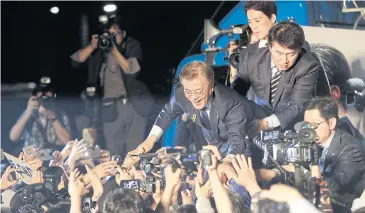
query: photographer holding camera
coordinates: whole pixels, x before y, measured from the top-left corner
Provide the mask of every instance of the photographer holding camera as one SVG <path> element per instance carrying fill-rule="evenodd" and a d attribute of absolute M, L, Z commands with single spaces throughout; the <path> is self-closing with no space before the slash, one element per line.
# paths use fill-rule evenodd
<path fill-rule="evenodd" d="M 300 123 L 301 128 L 305 128 L 314 129 L 316 133 L 316 144 L 321 147 L 317 155 L 312 159 L 311 168 L 311 176 L 322 179 L 327 183 L 330 195 L 333 211 L 342 213 L 349 212 L 353 200 L 361 195 L 365 187 L 365 153 L 359 140 L 347 133 L 337 128 L 338 122 L 338 112 L 337 103 L 329 97 L 315 97 L 309 104 L 306 109 L 304 116 L 304 122 Z M 294 166 L 289 164 L 282 167 L 286 170 L 293 173 L 295 172 Z M 276 173 L 280 174 L 281 172 Z"/>
<path fill-rule="evenodd" d="M 125 21 L 121 18 L 117 16 L 107 21 L 101 21 L 103 26 L 103 34 L 92 36 L 91 44 L 73 54 L 71 58 L 75 65 L 78 65 L 85 62 L 89 59 L 88 85 L 92 85 L 97 87 L 97 92 L 101 88 L 102 104 L 101 111 L 103 123 L 103 131 L 106 143 L 106 148 L 113 155 L 119 155 L 136 148 L 143 139 L 147 122 L 147 117 L 153 108 L 154 101 L 146 85 L 142 82 L 136 79 L 136 74 L 141 71 L 142 52 L 140 43 L 132 37 L 127 36 Z"/>
<path fill-rule="evenodd" d="M 33 145 L 33 147 L 47 148 L 56 148 L 60 145 L 64 145 L 71 140 L 71 130 L 69 118 L 65 112 L 57 108 L 55 104 L 55 91 L 47 85 L 42 84 L 33 90 L 33 95 L 29 98 L 26 110 L 25 110 L 16 123 L 12 128 L 10 132 L 10 138 L 14 143 L 20 139 L 25 139 L 24 147 L 26 146 Z"/>

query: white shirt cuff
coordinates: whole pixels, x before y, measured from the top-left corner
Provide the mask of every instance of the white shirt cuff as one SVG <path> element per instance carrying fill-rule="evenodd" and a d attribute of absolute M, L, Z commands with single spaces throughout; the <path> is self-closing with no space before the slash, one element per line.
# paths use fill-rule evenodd
<path fill-rule="evenodd" d="M 354 212 L 359 209 L 365 207 L 365 200 L 361 198 L 356 198 L 353 202 L 351 209 L 353 213 Z"/>
<path fill-rule="evenodd" d="M 263 119 L 266 121 L 267 121 L 268 125 L 268 128 L 273 128 L 277 127 L 281 125 L 279 120 L 275 114 L 273 114 Z"/>
<path fill-rule="evenodd" d="M 157 137 L 157 140 L 159 140 L 161 136 L 162 136 L 164 132 L 163 131 L 159 126 L 155 125 L 153 125 L 153 126 L 148 137 L 150 137 L 152 135 Z"/>

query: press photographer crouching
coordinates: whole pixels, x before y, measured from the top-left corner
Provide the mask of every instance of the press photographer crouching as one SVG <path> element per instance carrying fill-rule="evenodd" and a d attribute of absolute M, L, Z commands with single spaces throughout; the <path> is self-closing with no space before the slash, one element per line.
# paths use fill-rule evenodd
<path fill-rule="evenodd" d="M 307 190 L 308 197 L 311 198 L 314 188 L 320 187 L 320 193 L 326 193 L 321 189 L 328 187 L 330 200 L 334 212 L 351 212 L 351 207 L 353 200 L 361 195 L 365 187 L 365 155 L 361 144 L 359 140 L 344 131 L 337 129 L 338 113 L 337 103 L 329 97 L 315 97 L 309 104 L 306 109 L 304 116 L 304 122 L 296 125 L 301 131 L 309 129 L 315 130 L 316 136 L 316 142 L 320 147 L 319 151 L 315 146 L 311 148 L 308 146 L 302 149 L 298 149 L 295 153 L 286 152 L 283 156 L 286 156 L 286 162 L 292 162 L 293 164 L 282 166 L 277 166 L 278 169 L 274 169 L 277 175 L 288 175 L 288 173 L 281 169 L 291 172 L 290 176 L 294 177 L 294 184 L 302 188 L 298 183 L 302 178 L 309 183 Z M 277 146 L 268 144 L 267 147 L 271 147 L 273 155 L 282 154 L 276 150 Z M 320 186 L 313 186 L 313 178 L 316 180 L 314 184 L 318 184 Z M 299 175 L 303 171 L 307 173 L 303 176 Z M 288 157 L 297 155 L 293 160 Z M 312 176 L 311 180 L 305 177 Z M 275 159 L 279 159 L 276 155 Z M 266 153 L 270 154 L 270 151 Z M 285 163 L 284 161 L 279 163 Z"/>
<path fill-rule="evenodd" d="M 10 134 L 11 141 L 16 142 L 20 140 L 24 140 L 24 147 L 31 145 L 33 145 L 33 147 L 59 149 L 71 139 L 71 131 L 69 118 L 65 112 L 57 107 L 56 102 L 56 94 L 50 85 L 51 81 L 48 77 L 41 78 L 41 83 L 33 90 L 32 95 L 29 99 L 26 109 L 12 128 Z"/>
<path fill-rule="evenodd" d="M 127 35 L 126 23 L 123 19 L 117 16 L 110 18 L 102 15 L 99 20 L 101 33 L 92 35 L 91 44 L 73 54 L 71 57 L 73 64 L 76 67 L 88 60 L 88 85 L 94 85 L 96 89 L 101 91 L 100 97 L 102 98 L 101 110 L 103 125 L 103 132 L 107 149 L 113 155 L 120 155 L 136 148 L 144 137 L 145 130 L 147 123 L 147 117 L 153 108 L 154 101 L 146 85 L 142 82 L 136 79 L 137 75 L 141 70 L 142 52 L 140 43 L 135 39 Z"/>

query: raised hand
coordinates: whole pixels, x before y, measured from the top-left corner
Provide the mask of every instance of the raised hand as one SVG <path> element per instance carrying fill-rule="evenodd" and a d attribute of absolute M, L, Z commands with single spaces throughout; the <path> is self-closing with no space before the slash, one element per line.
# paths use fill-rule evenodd
<path fill-rule="evenodd" d="M 70 174 L 68 187 L 68 191 L 71 197 L 77 197 L 82 198 L 84 190 L 85 190 L 85 184 L 83 181 L 82 176 L 80 176 L 80 171 L 79 173 L 78 169 L 75 169 L 70 172 Z"/>
<path fill-rule="evenodd" d="M 103 193 L 103 187 L 99 177 L 92 171 L 90 169 L 87 165 L 85 165 L 87 172 L 89 175 L 91 185 L 93 189 L 93 195 L 92 199 L 93 201 L 97 201 L 101 196 Z"/>
<path fill-rule="evenodd" d="M 112 161 L 107 161 L 109 162 L 102 163 L 98 165 L 94 168 L 93 167 L 93 172 L 101 179 L 108 176 L 114 176 L 117 172 L 117 166 L 116 162 Z"/>
<path fill-rule="evenodd" d="M 13 180 L 9 178 L 12 172 L 15 172 L 15 169 L 10 166 L 8 166 L 3 174 L 1 178 L 1 190 L 5 190 L 11 187 L 17 183 L 17 181 L 15 180 Z"/>

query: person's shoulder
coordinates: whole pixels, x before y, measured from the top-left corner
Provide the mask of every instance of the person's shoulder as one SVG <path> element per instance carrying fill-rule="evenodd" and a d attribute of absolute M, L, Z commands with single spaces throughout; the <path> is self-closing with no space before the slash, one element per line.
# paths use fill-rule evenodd
<path fill-rule="evenodd" d="M 339 134 L 340 137 L 338 139 L 342 147 L 352 147 L 357 149 L 358 148 L 363 151 L 361 141 L 359 139 L 345 131 L 338 129 L 336 129 L 336 133 Z"/>
<path fill-rule="evenodd" d="M 127 35 L 126 41 L 127 45 L 136 46 L 138 45 L 139 46 L 142 44 L 136 39 L 132 37 L 128 36 Z"/>
<path fill-rule="evenodd" d="M 300 55 L 301 54 L 299 61 L 298 60 L 298 64 L 299 64 L 310 67 L 311 66 L 319 66 L 318 62 L 317 61 L 313 56 L 312 52 L 309 52 L 311 51 L 304 48 L 303 49 L 302 47 Z"/>
<path fill-rule="evenodd" d="M 236 91 L 221 84 L 217 83 L 216 83 L 214 88 L 215 96 L 220 102 L 227 103 L 233 103 L 237 101 L 242 102 L 249 101 L 243 96 L 242 96 L 236 92 Z"/>
<path fill-rule="evenodd" d="M 175 88 L 174 90 L 174 94 L 176 101 L 183 101 L 181 100 L 185 99 L 184 91 L 183 86 L 179 83 L 178 83 Z"/>

